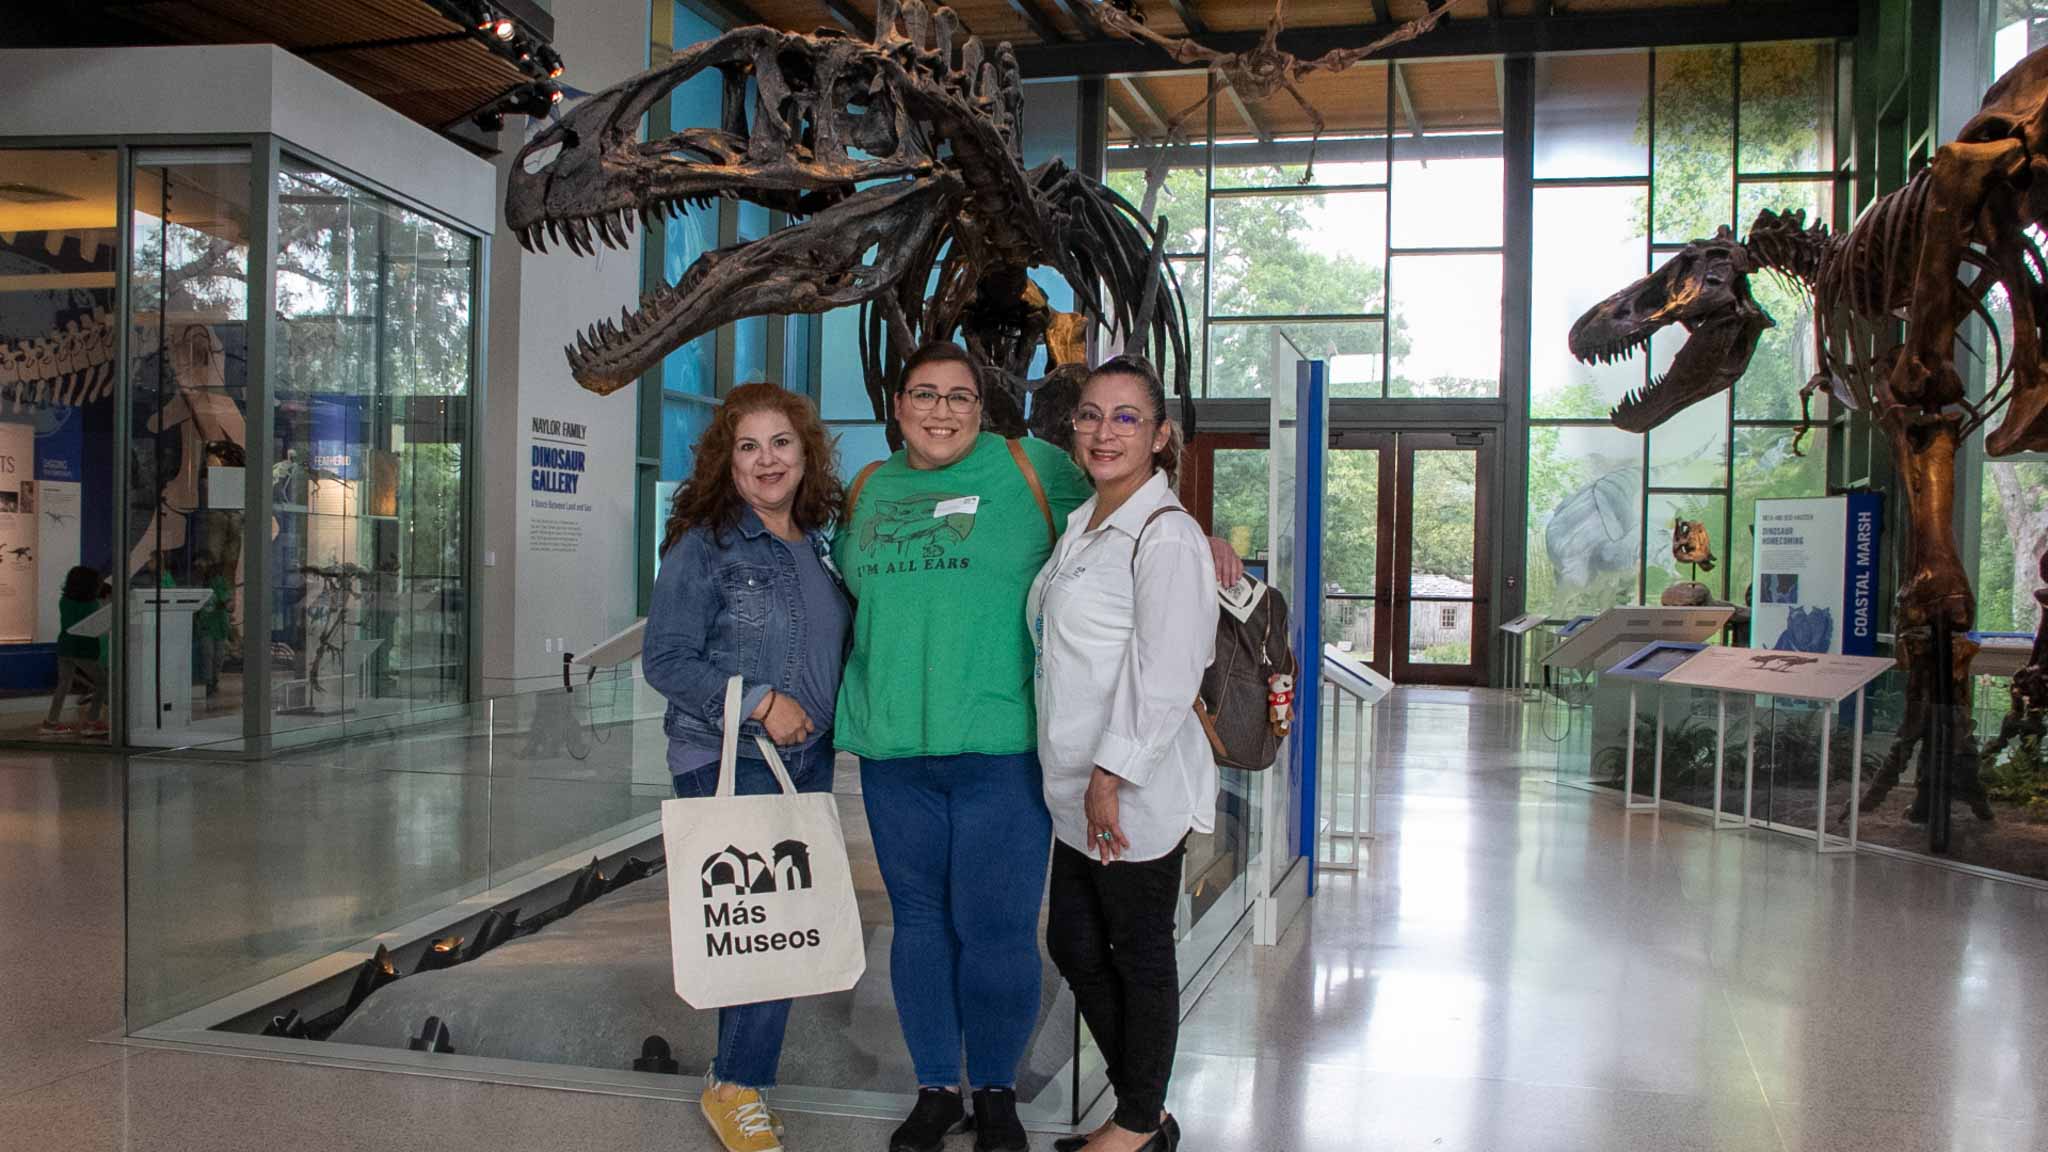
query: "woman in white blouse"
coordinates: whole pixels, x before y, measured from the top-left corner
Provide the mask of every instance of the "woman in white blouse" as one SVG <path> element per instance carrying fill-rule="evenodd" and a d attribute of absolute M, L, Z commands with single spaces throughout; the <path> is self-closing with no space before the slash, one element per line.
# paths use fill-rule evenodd
<path fill-rule="evenodd" d="M 1166 412 L 1164 386 L 1156 370 L 1140 357 L 1119 355 L 1088 378 L 1073 417 L 1076 457 L 1095 483 L 1096 495 L 1075 512 L 1030 594 L 1029 609 L 1038 655 L 1036 694 L 1044 792 L 1055 830 L 1046 946 L 1106 1058 L 1118 1105 L 1110 1121 L 1091 1134 L 1057 1142 L 1060 1152 L 1167 1152 L 1178 1145 L 1179 1130 L 1163 1107 L 1177 1039 L 1179 988 L 1175 959 L 1175 921 L 1186 835 L 1210 831 L 1217 784 L 1214 757 L 1192 705 L 1212 655 L 1218 608 L 1215 572 L 1205 533 L 1174 495 L 1182 436 Z"/>

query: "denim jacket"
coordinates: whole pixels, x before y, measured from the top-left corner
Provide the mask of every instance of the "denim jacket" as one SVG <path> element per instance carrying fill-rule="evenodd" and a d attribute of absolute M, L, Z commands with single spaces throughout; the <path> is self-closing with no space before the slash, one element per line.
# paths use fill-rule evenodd
<path fill-rule="evenodd" d="M 744 681 L 744 707 L 749 714 L 771 688 L 794 695 L 809 637 L 794 560 L 749 507 L 721 542 L 708 526 L 693 527 L 673 545 L 663 559 L 652 596 L 643 642 L 642 667 L 645 680 L 668 700 L 663 729 L 670 738 L 714 745 L 722 738 L 726 684 L 736 672 Z M 763 729 L 758 721 L 747 720 L 740 729 L 744 748 Z M 821 534 L 806 534 L 823 559 L 828 544 Z"/>

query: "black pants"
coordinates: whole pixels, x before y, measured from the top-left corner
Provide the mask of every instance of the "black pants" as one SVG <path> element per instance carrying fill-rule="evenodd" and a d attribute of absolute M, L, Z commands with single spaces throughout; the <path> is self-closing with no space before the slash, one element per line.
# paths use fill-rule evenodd
<path fill-rule="evenodd" d="M 1179 1003 L 1174 914 L 1180 892 L 1184 843 L 1157 860 L 1104 864 L 1056 840 L 1052 861 L 1046 950 L 1072 990 L 1080 1012 L 1103 1053 L 1117 1101 L 1113 1122 L 1130 1132 L 1151 1133 L 1159 1127 L 1177 1042 Z"/>

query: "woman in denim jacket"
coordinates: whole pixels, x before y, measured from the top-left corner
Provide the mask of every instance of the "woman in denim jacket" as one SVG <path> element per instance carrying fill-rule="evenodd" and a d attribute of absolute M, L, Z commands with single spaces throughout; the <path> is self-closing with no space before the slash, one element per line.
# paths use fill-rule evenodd
<path fill-rule="evenodd" d="M 743 680 L 742 750 L 754 746 L 747 736 L 764 734 L 777 745 L 795 786 L 806 793 L 828 791 L 833 781 L 833 715 L 849 637 L 850 608 L 822 535 L 839 519 L 844 493 L 835 472 L 833 446 L 810 401 L 769 383 L 751 383 L 732 390 L 695 447 L 693 472 L 674 496 L 645 634 L 642 670 L 648 683 L 665 696 L 669 762 L 677 798 L 709 797 L 716 789 L 727 683 L 735 673 Z M 720 1009 L 718 1053 L 701 1100 L 704 1113 L 723 1144 L 733 1152 L 775 1152 L 782 1146 L 760 1092 L 775 1085 L 789 1002 L 777 1001 Z M 742 753 L 737 765 L 737 792 L 743 796 L 780 790 L 765 762 Z"/>

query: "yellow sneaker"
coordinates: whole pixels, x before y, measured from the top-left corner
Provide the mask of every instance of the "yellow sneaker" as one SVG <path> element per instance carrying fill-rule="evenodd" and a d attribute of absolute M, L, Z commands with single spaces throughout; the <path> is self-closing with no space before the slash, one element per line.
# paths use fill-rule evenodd
<path fill-rule="evenodd" d="M 724 1148 L 731 1152 L 782 1152 L 778 1124 L 757 1090 L 727 1085 L 709 1079 L 699 1101 L 702 1111 Z"/>

